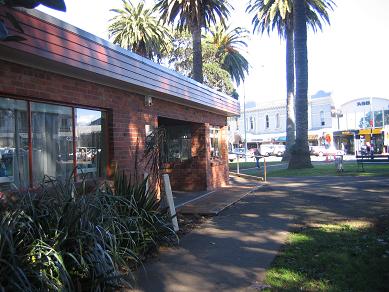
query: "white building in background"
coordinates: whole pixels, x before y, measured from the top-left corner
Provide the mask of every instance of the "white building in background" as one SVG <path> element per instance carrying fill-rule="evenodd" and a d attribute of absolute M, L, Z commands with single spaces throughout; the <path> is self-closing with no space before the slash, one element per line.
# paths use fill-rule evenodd
<path fill-rule="evenodd" d="M 340 113 L 339 120 L 340 129 L 333 132 L 333 136 L 336 147 L 341 147 L 342 143 L 345 146 L 349 153 L 354 153 L 360 151 L 363 145 L 373 145 L 375 153 L 388 153 L 389 139 L 389 98 L 367 97 L 352 100 L 340 106 Z"/>
<path fill-rule="evenodd" d="M 336 109 L 331 93 L 320 91 L 309 98 L 308 105 L 308 138 L 310 145 L 321 145 L 330 144 L 339 149 L 345 147 L 349 153 L 354 153 L 359 150 L 363 144 L 370 143 L 374 144 L 376 153 L 388 152 L 389 140 L 389 98 L 368 97 L 351 100 Z M 280 143 L 285 142 L 286 134 L 286 100 L 277 100 L 272 102 L 263 103 L 253 107 L 246 107 L 246 135 L 249 146 L 265 143 L 273 142 Z M 244 111 L 242 108 L 240 117 L 234 117 L 230 118 L 229 123 L 230 134 L 229 142 L 234 145 L 244 144 L 245 139 L 244 120 Z"/>
<path fill-rule="evenodd" d="M 286 138 L 286 100 L 276 100 L 271 102 L 261 103 L 254 107 L 246 107 L 246 123 L 244 120 L 244 110 L 241 109 L 241 117 L 230 118 L 229 122 L 230 136 L 230 143 L 235 144 L 244 143 L 245 137 L 244 125 L 246 124 L 246 132 L 247 142 L 256 142 L 263 143 L 275 141 L 280 142 L 284 142 Z M 334 123 L 336 125 L 336 120 L 333 116 L 334 108 L 334 103 L 330 93 L 319 91 L 318 93 L 310 97 L 308 103 L 308 118 L 309 140 L 312 145 L 318 145 L 320 137 L 324 136 L 327 131 L 332 131 Z"/>

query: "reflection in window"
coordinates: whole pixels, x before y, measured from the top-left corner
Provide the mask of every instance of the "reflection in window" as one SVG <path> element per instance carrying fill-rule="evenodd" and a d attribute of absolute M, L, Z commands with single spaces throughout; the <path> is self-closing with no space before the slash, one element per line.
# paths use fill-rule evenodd
<path fill-rule="evenodd" d="M 220 153 L 221 148 L 220 141 L 220 127 L 211 127 L 210 130 L 210 143 L 211 157 L 220 157 L 221 155 L 221 151 Z"/>
<path fill-rule="evenodd" d="M 374 120 L 373 118 L 374 123 L 374 127 L 383 127 L 383 111 L 375 111 L 374 114 Z"/>
<path fill-rule="evenodd" d="M 63 181 L 67 179 L 71 176 L 73 169 L 73 146 L 72 123 L 72 109 L 69 107 L 39 103 L 31 103 L 32 135 L 32 148 L 33 180 L 34 184 L 40 183 L 46 174 L 47 175 Z"/>
<path fill-rule="evenodd" d="M 388 125 L 389 125 L 389 110 L 384 110 L 383 112 L 384 116 L 383 121 L 383 126 Z"/>
<path fill-rule="evenodd" d="M 28 187 L 28 132 L 27 109 L 27 102 L 4 98 L 0 98 L 0 190 L 4 187 L 9 187 L 12 182 L 18 187 Z"/>
<path fill-rule="evenodd" d="M 106 158 L 104 143 L 104 121 L 105 117 L 104 112 L 94 110 L 82 109 L 77 108 L 75 112 L 76 116 L 75 121 L 76 119 L 76 148 L 77 170 L 78 174 L 84 178 L 99 177 L 104 176 L 104 169 Z"/>
<path fill-rule="evenodd" d="M 163 152 L 164 154 L 162 158 L 164 162 L 168 162 L 181 161 L 187 160 L 191 158 L 191 130 L 190 126 L 186 125 L 178 126 L 172 126 L 168 125 L 170 126 L 166 126 L 166 143 L 163 147 Z"/>

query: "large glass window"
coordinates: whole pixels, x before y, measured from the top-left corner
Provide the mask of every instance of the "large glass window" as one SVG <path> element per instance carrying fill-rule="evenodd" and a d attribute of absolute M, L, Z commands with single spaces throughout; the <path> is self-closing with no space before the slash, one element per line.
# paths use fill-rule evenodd
<path fill-rule="evenodd" d="M 221 147 L 220 142 L 220 128 L 218 127 L 211 127 L 210 130 L 210 143 L 211 157 L 215 158 L 216 157 L 220 157 L 221 152 L 220 151 Z"/>
<path fill-rule="evenodd" d="M 76 115 L 76 145 L 77 171 L 79 175 L 86 178 L 103 176 L 105 172 L 106 158 L 104 143 L 104 132 L 105 116 L 104 112 L 94 110 L 82 109 L 76 109 L 75 113 Z"/>
<path fill-rule="evenodd" d="M 27 106 L 27 102 L 4 98 L 0 98 L 0 189 L 5 188 L 9 188 L 10 184 L 14 184 L 18 187 L 28 187 L 29 183 L 28 152 L 28 129 Z"/>
<path fill-rule="evenodd" d="M 0 98 L 0 191 L 9 189 L 13 184 L 22 188 L 39 184 L 46 175 L 63 181 L 71 176 L 76 167 L 77 173 L 85 178 L 105 175 L 105 166 L 107 166 L 105 140 L 105 112 L 93 110 L 78 109 L 73 107 L 4 98 Z"/>
<path fill-rule="evenodd" d="M 74 167 L 73 160 L 73 145 L 72 122 L 72 109 L 69 107 L 31 102 L 32 138 L 32 152 L 33 174 L 33 184 L 41 182 L 45 175 L 47 175 L 63 181 L 71 176 Z"/>
<path fill-rule="evenodd" d="M 383 127 L 383 111 L 375 111 L 374 114 L 374 127 Z"/>
<path fill-rule="evenodd" d="M 384 113 L 383 126 L 388 125 L 389 125 L 389 110 L 384 110 Z"/>

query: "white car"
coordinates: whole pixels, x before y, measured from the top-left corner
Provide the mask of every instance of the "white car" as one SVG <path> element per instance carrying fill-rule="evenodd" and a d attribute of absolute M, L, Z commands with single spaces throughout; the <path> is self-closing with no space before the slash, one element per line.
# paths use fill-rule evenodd
<path fill-rule="evenodd" d="M 283 156 L 283 155 L 285 151 L 286 150 L 285 145 L 281 144 L 276 144 L 278 145 L 274 145 L 273 155 L 280 157 Z"/>
<path fill-rule="evenodd" d="M 344 155 L 345 154 L 343 150 L 339 150 L 334 147 L 331 147 L 327 148 L 324 146 L 311 146 L 311 147 L 310 151 L 312 155 L 318 156 L 322 157 L 320 156 L 340 155 Z"/>

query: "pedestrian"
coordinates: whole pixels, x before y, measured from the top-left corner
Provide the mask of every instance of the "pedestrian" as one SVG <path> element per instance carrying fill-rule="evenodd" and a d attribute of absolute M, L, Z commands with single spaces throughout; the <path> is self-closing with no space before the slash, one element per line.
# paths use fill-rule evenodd
<path fill-rule="evenodd" d="M 254 154 L 256 161 L 256 167 L 259 168 L 260 168 L 259 160 L 260 158 L 260 153 L 258 148 L 256 148 L 254 152 Z"/>

